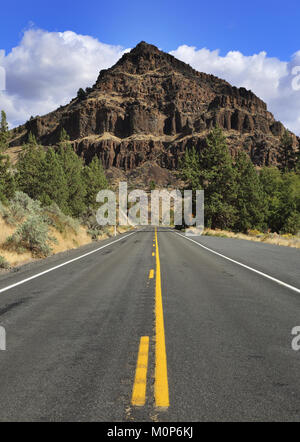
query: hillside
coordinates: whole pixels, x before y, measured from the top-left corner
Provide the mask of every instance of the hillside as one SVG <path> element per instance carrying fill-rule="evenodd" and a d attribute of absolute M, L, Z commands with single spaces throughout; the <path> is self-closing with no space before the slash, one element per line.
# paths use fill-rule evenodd
<path fill-rule="evenodd" d="M 180 158 L 188 147 L 195 146 L 198 150 L 204 145 L 206 135 L 211 128 L 218 124 L 224 130 L 230 150 L 233 155 L 240 149 L 246 150 L 255 166 L 277 165 L 279 141 L 285 129 L 281 123 L 275 120 L 264 102 L 249 90 L 233 87 L 227 82 L 212 75 L 197 72 L 188 65 L 153 46 L 141 41 L 130 53 L 126 53 L 112 68 L 101 71 L 93 87 L 82 93 L 68 104 L 44 116 L 32 118 L 24 125 L 13 130 L 11 145 L 16 147 L 27 141 L 29 132 L 33 133 L 39 142 L 45 145 L 57 144 L 62 127 L 67 131 L 78 154 L 89 162 L 96 153 L 101 159 L 105 168 L 111 170 L 118 169 L 130 173 L 144 164 L 153 168 L 175 170 Z M 156 175 L 165 182 L 169 180 L 167 171 L 163 176 L 156 171 Z M 299 139 L 293 135 L 295 148 L 299 148 Z M 147 179 L 151 180 L 151 173 Z"/>

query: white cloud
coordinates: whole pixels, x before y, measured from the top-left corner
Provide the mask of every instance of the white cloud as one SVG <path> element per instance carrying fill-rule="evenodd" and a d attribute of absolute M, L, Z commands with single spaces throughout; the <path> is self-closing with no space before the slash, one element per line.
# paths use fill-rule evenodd
<path fill-rule="evenodd" d="M 0 92 L 0 109 L 5 109 L 10 123 L 16 125 L 24 122 L 32 115 L 42 115 L 70 101 L 76 94 L 79 87 L 91 86 L 95 81 L 100 70 L 112 66 L 126 50 L 120 46 L 107 45 L 90 36 L 83 36 L 70 31 L 62 32 L 51 32 L 35 29 L 31 29 L 26 31 L 19 45 L 6 55 L 0 49 L 0 65 L 6 69 L 6 92 Z M 233 85 L 250 89 L 267 103 L 270 111 L 289 128 L 300 136 L 300 89 L 293 89 L 293 79 L 297 86 L 297 71 L 292 69 L 300 65 L 300 51 L 294 54 L 289 61 L 282 61 L 277 58 L 268 57 L 265 51 L 248 57 L 237 51 L 230 51 L 225 56 L 221 56 L 218 50 L 211 51 L 205 48 L 199 49 L 184 45 L 174 50 L 171 54 L 188 63 L 197 70 L 213 74 L 225 79 Z"/>
<path fill-rule="evenodd" d="M 6 91 L 0 94 L 0 108 L 6 110 L 9 122 L 13 125 L 22 123 L 32 116 L 42 115 L 68 102 L 75 96 L 78 89 L 93 85 L 98 75 L 100 69 L 108 68 L 120 58 L 124 51 L 123 47 L 104 44 L 92 37 L 80 35 L 70 31 L 62 32 L 49 32 L 41 30 L 31 29 L 25 32 L 20 44 L 4 57 L 4 52 L 0 50 L 0 64 L 6 69 Z"/>
<path fill-rule="evenodd" d="M 189 64 L 197 70 L 216 75 L 226 80 L 233 85 L 250 89 L 267 103 L 269 110 L 273 113 L 275 118 L 281 121 L 291 130 L 300 136 L 300 89 L 295 91 L 295 85 L 300 85 L 300 78 L 297 82 L 297 69 L 293 70 L 294 66 L 300 66 L 300 51 L 294 54 L 289 62 L 282 61 L 277 58 L 272 58 L 267 56 L 266 52 L 261 52 L 250 56 L 246 56 L 237 51 L 230 51 L 225 56 L 221 56 L 218 50 L 212 51 L 205 48 L 198 50 L 194 47 L 183 45 L 171 52 L 172 55 Z"/>

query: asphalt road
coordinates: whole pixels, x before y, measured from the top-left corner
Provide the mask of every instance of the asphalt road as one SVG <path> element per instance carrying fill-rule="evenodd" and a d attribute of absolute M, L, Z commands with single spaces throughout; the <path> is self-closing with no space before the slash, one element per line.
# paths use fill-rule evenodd
<path fill-rule="evenodd" d="M 300 250 L 234 239 L 203 237 L 190 240 L 173 231 L 158 230 L 156 243 L 154 230 L 149 228 L 118 237 L 94 244 L 23 267 L 19 271 L 0 275 L 0 326 L 5 327 L 7 338 L 7 349 L 0 352 L 0 421 L 267 421 L 300 421 L 300 352 L 292 349 L 292 328 L 300 325 Z M 140 338 L 144 339 L 139 353 Z"/>

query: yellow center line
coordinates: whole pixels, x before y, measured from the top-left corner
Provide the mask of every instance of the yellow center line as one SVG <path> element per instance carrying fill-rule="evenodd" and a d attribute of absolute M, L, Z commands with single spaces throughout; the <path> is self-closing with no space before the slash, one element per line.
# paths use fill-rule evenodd
<path fill-rule="evenodd" d="M 160 266 L 159 251 L 157 235 L 157 231 L 155 228 L 156 261 L 156 278 L 155 301 L 155 317 L 156 339 L 155 362 L 155 386 L 154 384 L 155 402 L 156 406 L 161 407 L 169 407 L 169 390 L 168 386 L 167 363 L 165 339 L 163 309 L 161 285 L 161 277 Z"/>
<path fill-rule="evenodd" d="M 137 363 L 134 383 L 131 402 L 133 406 L 141 406 L 145 405 L 146 397 L 147 373 L 148 364 L 149 344 L 149 336 L 143 336 L 140 340 L 139 350 Z"/>
<path fill-rule="evenodd" d="M 154 269 L 151 269 L 149 273 L 149 279 L 153 279 L 154 275 Z"/>
<path fill-rule="evenodd" d="M 152 256 L 155 256 L 155 254 L 156 253 L 152 252 Z"/>

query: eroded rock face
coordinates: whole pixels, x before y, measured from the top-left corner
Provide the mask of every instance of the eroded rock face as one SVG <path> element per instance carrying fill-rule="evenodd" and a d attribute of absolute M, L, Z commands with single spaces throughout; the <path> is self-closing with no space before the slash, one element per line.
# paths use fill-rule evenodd
<path fill-rule="evenodd" d="M 233 155 L 240 149 L 244 149 L 257 166 L 276 164 L 278 144 L 285 129 L 267 109 L 266 104 L 250 91 L 243 88 L 232 87 L 229 83 L 214 76 L 195 71 L 188 65 L 142 41 L 131 52 L 124 55 L 112 68 L 101 71 L 95 84 L 82 100 L 75 98 L 67 105 L 45 116 L 32 119 L 23 126 L 14 130 L 12 145 L 16 146 L 27 140 L 30 130 L 43 145 L 57 144 L 62 127 L 67 131 L 78 154 L 83 156 L 88 163 L 96 153 L 101 159 L 106 168 L 114 167 L 131 170 L 148 161 L 152 161 L 162 167 L 173 169 L 177 167 L 180 158 L 188 147 L 195 146 L 198 150 L 203 147 L 208 131 L 217 125 L 224 129 L 230 149 Z M 294 136 L 295 149 L 299 148 L 299 140 Z"/>

